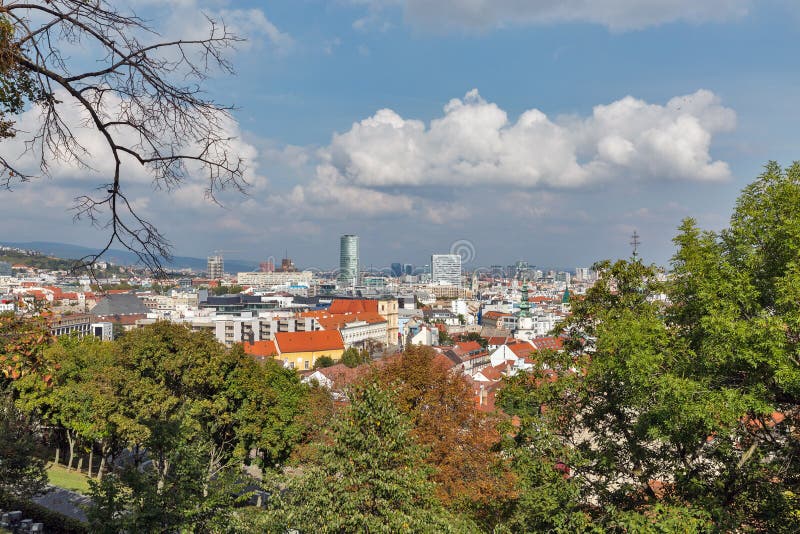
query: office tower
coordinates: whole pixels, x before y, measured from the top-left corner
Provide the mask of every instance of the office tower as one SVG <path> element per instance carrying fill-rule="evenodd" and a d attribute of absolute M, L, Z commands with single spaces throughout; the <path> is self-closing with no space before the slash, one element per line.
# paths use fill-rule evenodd
<path fill-rule="evenodd" d="M 447 284 L 461 287 L 461 256 L 457 254 L 434 254 L 431 258 L 431 282 L 435 284 Z"/>
<path fill-rule="evenodd" d="M 404 264 L 403 269 L 404 274 L 407 275 L 413 275 L 414 270 L 414 266 L 411 264 Z"/>
<path fill-rule="evenodd" d="M 224 265 L 223 258 L 220 254 L 215 256 L 209 256 L 207 260 L 207 274 L 210 279 L 219 279 L 223 278 L 224 274 Z"/>
<path fill-rule="evenodd" d="M 359 249 L 358 251 L 359 239 L 357 235 L 343 235 L 340 239 L 340 269 L 338 279 L 340 287 L 347 287 L 351 288 L 358 284 L 359 264 Z"/>
<path fill-rule="evenodd" d="M 393 277 L 400 277 L 403 273 L 403 267 L 401 263 L 392 263 L 391 266 L 391 273 Z"/>

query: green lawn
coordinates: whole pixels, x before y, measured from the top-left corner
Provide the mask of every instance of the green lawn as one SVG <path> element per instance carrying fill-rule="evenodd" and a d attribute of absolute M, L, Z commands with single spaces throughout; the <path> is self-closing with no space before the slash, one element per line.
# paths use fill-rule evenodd
<path fill-rule="evenodd" d="M 48 476 L 50 484 L 55 486 L 85 494 L 89 492 L 88 478 L 84 475 L 75 471 L 69 471 L 64 467 L 60 465 L 50 465 L 48 468 Z"/>

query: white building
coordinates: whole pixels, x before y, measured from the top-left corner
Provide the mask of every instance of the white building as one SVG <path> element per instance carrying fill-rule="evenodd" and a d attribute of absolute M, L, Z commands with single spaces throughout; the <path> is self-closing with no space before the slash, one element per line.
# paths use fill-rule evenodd
<path fill-rule="evenodd" d="M 431 282 L 434 284 L 440 284 L 451 285 L 460 287 L 461 283 L 461 256 L 457 254 L 435 254 L 431 256 Z"/>
<path fill-rule="evenodd" d="M 261 288 L 271 288 L 277 286 L 303 285 L 308 287 L 311 283 L 314 274 L 310 271 L 297 271 L 295 272 L 239 272 L 237 275 L 237 283 L 240 285 Z"/>

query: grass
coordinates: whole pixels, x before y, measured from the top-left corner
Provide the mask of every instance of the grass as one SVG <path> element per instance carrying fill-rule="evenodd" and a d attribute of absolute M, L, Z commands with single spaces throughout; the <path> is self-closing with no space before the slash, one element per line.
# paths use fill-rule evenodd
<path fill-rule="evenodd" d="M 74 470 L 69 472 L 64 466 L 51 464 L 48 468 L 48 478 L 51 485 L 78 492 L 83 494 L 87 494 L 89 490 L 88 478 L 84 475 Z"/>

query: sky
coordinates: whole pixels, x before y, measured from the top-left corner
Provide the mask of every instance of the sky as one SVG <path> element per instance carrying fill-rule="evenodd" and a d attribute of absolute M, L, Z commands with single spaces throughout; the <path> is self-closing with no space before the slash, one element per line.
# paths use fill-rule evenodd
<path fill-rule="evenodd" d="M 224 22 L 246 40 L 229 54 L 236 74 L 215 73 L 205 84 L 210 97 L 236 107 L 228 129 L 237 152 L 247 160 L 248 194 L 222 193 L 219 206 L 204 198 L 205 179 L 200 173 L 172 192 L 157 189 L 146 174 L 130 166 L 124 170 L 123 187 L 138 209 L 168 237 L 176 254 L 203 257 L 221 249 L 226 257 L 259 260 L 289 254 L 300 267 L 328 268 L 337 265 L 340 234 L 359 234 L 362 266 L 386 267 L 393 262 L 427 264 L 431 254 L 458 250 L 472 267 L 527 261 L 534 265 L 571 268 L 631 255 L 630 236 L 635 229 L 642 240 L 639 251 L 645 260 L 666 266 L 674 250 L 671 241 L 682 218 L 693 217 L 703 229 L 725 228 L 738 195 L 770 159 L 787 165 L 800 156 L 800 60 L 800 9 L 790 0 L 292 0 L 281 1 L 187 0 L 130 0 L 124 5 L 146 19 L 165 37 L 197 35 L 205 29 L 203 14 Z M 108 157 L 95 137 L 76 126 L 98 164 L 87 170 L 66 163 L 51 166 L 50 175 L 0 193 L 0 241 L 54 241 L 100 247 L 104 232 L 72 217 L 73 199 L 102 185 Z M 17 140 L 0 144 L 1 153 L 32 169 L 36 162 Z M 38 117 L 35 107 L 19 117 L 20 130 L 33 131 Z M 63 112 L 78 125 L 81 117 L 74 104 L 65 98 Z M 92 51 L 74 50 L 73 61 L 87 61 Z"/>

